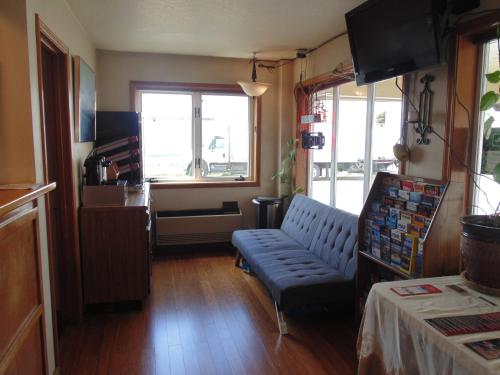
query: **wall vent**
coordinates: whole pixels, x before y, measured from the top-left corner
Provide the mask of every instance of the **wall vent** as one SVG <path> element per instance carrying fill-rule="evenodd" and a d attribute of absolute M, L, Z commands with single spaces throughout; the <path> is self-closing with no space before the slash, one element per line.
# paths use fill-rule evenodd
<path fill-rule="evenodd" d="M 233 231 L 242 228 L 242 214 L 240 209 L 228 211 L 223 209 L 202 209 L 198 210 L 168 211 L 158 211 L 155 216 L 156 224 L 156 246 L 162 246 L 184 244 L 226 242 L 230 242 Z"/>

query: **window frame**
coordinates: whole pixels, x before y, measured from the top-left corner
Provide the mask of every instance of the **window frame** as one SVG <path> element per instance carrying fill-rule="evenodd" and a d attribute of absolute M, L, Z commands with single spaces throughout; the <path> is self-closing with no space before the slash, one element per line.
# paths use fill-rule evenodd
<path fill-rule="evenodd" d="M 261 97 L 252 97 L 249 101 L 251 121 L 250 122 L 250 148 L 249 175 L 244 181 L 240 181 L 213 177 L 208 177 L 184 181 L 179 180 L 152 182 L 151 189 L 204 188 L 237 187 L 255 187 L 260 186 L 260 164 L 261 138 L 260 134 L 261 114 L 262 101 Z M 223 84 L 190 83 L 168 82 L 134 81 L 130 81 L 130 110 L 136 112 L 140 112 L 141 108 L 141 93 L 146 92 L 196 93 L 202 95 L 245 95 L 239 85 Z"/>
<path fill-rule="evenodd" d="M 478 48 L 477 76 L 476 91 L 476 106 L 471 114 L 473 116 L 471 120 L 472 130 L 471 163 L 471 169 L 477 173 L 482 175 L 481 163 L 483 158 L 482 154 L 483 146 L 484 123 L 486 112 L 479 110 L 479 105 L 481 97 L 486 91 L 487 82 L 484 77 L 488 73 L 487 66 L 488 49 L 487 44 L 493 41 L 495 45 L 495 51 L 497 48 L 497 37 L 489 40 L 485 37 L 477 40 Z M 481 194 L 486 194 L 482 189 L 479 175 L 474 176 L 470 174 L 470 188 L 468 213 L 475 215 L 485 215 L 484 209 L 479 206 Z M 490 201 L 493 205 L 495 209 L 495 201 Z"/>
<path fill-rule="evenodd" d="M 463 165 L 462 160 L 470 166 L 475 159 L 475 145 L 478 129 L 480 91 L 479 90 L 480 71 L 479 67 L 482 63 L 483 50 L 482 45 L 489 40 L 495 38 L 497 28 L 500 24 L 499 17 L 500 11 L 493 12 L 459 24 L 450 36 L 450 53 L 448 66 L 447 105 L 445 129 L 444 137 L 447 143 L 443 148 L 443 156 L 442 179 L 449 182 L 449 191 L 454 191 L 456 200 L 461 203 L 461 208 L 456 207 L 456 217 L 472 214 L 474 198 L 474 182 L 467 166 Z M 461 233 L 461 224 L 457 220 L 451 225 L 456 233 Z M 450 248 L 458 246 L 459 235 L 457 239 L 448 245 Z M 464 107 L 468 109 L 471 117 L 470 121 Z"/>

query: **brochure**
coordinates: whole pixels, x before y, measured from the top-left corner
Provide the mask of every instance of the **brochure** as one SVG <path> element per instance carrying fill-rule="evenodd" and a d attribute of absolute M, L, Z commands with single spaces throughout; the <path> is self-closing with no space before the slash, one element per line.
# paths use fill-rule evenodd
<path fill-rule="evenodd" d="M 405 296 L 424 295 L 430 294 L 441 293 L 442 291 L 436 287 L 430 284 L 425 284 L 421 285 L 417 285 L 404 287 L 399 287 L 391 288 L 391 290 L 401 296 Z"/>
<path fill-rule="evenodd" d="M 468 334 L 488 332 L 500 330 L 500 312 L 496 312 L 492 313 L 460 316 L 445 317 L 426 319 L 424 320 L 440 332 L 446 336 L 452 336 Z"/>
<path fill-rule="evenodd" d="M 494 339 L 484 340 L 473 342 L 463 344 L 487 360 L 491 360 L 500 358 L 500 338 L 496 338 Z"/>

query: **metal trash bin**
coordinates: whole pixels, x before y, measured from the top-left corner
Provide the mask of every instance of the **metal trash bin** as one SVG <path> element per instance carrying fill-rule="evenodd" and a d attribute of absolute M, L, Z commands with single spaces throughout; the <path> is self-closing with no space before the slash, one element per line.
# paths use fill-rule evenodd
<path fill-rule="evenodd" d="M 265 197 L 259 196 L 252 199 L 252 203 L 257 204 L 257 218 L 256 227 L 259 229 L 265 229 L 278 228 L 280 224 L 278 221 L 280 217 L 279 212 L 282 202 L 281 198 L 273 197 Z"/>

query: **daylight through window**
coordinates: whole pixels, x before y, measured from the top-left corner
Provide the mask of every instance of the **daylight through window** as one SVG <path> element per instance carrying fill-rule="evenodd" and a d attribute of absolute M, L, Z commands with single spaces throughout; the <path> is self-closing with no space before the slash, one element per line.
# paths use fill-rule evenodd
<path fill-rule="evenodd" d="M 247 96 L 235 94 L 221 94 L 192 92 L 140 91 L 140 98 L 143 132 L 143 153 L 145 178 L 161 181 L 193 181 L 224 180 L 231 181 L 251 178 L 252 164 L 252 147 L 253 141 L 251 99 Z"/>

